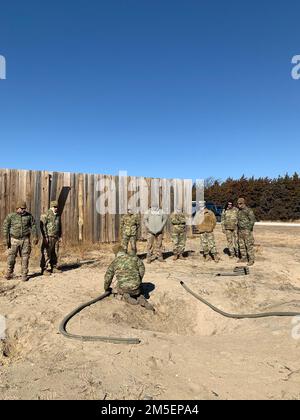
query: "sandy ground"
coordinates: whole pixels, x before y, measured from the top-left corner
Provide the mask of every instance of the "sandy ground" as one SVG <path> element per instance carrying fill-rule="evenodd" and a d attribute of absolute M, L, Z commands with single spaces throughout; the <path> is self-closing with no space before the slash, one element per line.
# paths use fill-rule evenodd
<path fill-rule="evenodd" d="M 218 278 L 208 273 L 235 267 L 224 253 L 220 264 L 204 263 L 199 254 L 199 238 L 188 239 L 188 249 L 197 251 L 184 261 L 173 261 L 171 257 L 163 264 L 156 262 L 146 267 L 145 282 L 150 295 L 150 301 L 156 308 L 155 315 L 141 307 L 132 306 L 111 297 L 88 308 L 71 321 L 68 328 L 70 332 L 89 335 L 104 335 L 141 338 L 141 345 L 112 344 L 69 340 L 58 334 L 58 326 L 62 318 L 78 305 L 103 293 L 103 273 L 114 255 L 108 250 L 90 252 L 90 257 L 100 257 L 100 261 L 93 265 L 87 265 L 48 277 L 35 276 L 27 283 L 22 283 L 19 278 L 11 281 L 0 280 L 0 312 L 7 320 L 6 339 L 0 342 L 0 399 L 202 399 L 300 399 L 300 339 L 292 338 L 292 318 L 272 318 L 249 320 L 231 320 L 216 314 L 186 292 L 178 282 L 182 279 L 196 292 L 222 309 L 232 312 L 259 312 L 267 310 L 300 310 L 300 262 L 299 233 L 296 228 L 256 227 L 257 264 L 251 269 L 251 276 L 234 278 Z M 216 234 L 220 252 L 226 245 L 219 226 Z M 31 273 L 38 273 L 37 261 L 32 260 Z M 66 260 L 75 261 L 78 255 L 69 255 Z M 139 243 L 140 252 L 145 249 L 146 243 Z M 2 261 L 1 269 L 6 268 Z"/>

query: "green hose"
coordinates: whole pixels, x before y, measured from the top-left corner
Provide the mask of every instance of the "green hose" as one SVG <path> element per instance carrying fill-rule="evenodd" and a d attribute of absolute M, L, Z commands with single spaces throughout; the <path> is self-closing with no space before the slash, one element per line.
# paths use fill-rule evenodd
<path fill-rule="evenodd" d="M 122 338 L 116 337 L 94 336 L 86 336 L 71 334 L 66 331 L 66 327 L 69 321 L 76 315 L 81 312 L 85 308 L 94 304 L 97 302 L 102 300 L 110 295 L 112 292 L 108 291 L 96 298 L 88 302 L 81 305 L 75 309 L 62 320 L 59 327 L 59 332 L 65 337 L 70 339 L 74 339 L 84 341 L 98 341 L 117 344 L 139 344 L 140 340 L 137 338 Z"/>
<path fill-rule="evenodd" d="M 180 283 L 188 293 L 189 293 L 197 299 L 209 307 L 214 311 L 223 316 L 228 318 L 239 319 L 251 319 L 255 318 L 276 317 L 289 317 L 300 316 L 300 312 L 271 312 L 267 313 L 251 314 L 233 314 L 227 313 L 219 309 L 204 299 L 199 295 L 194 292 L 187 286 L 185 284 L 182 280 Z"/>

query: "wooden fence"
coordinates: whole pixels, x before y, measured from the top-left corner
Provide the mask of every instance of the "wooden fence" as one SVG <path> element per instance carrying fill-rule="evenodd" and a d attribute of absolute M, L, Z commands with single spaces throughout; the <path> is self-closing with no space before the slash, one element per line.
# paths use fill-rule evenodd
<path fill-rule="evenodd" d="M 169 213 L 173 211 L 175 207 L 181 207 L 187 214 L 191 214 L 192 186 L 192 180 L 183 180 L 175 179 L 171 180 L 137 177 L 115 176 L 88 174 L 65 173 L 40 171 L 0 169 L 0 217 L 1 227 L 7 214 L 15 210 L 17 202 L 21 200 L 26 200 L 28 208 L 35 218 L 39 227 L 40 216 L 48 209 L 51 200 L 58 200 L 62 219 L 64 240 L 75 243 L 80 241 L 93 242 L 114 242 L 118 240 L 119 234 L 120 217 L 126 210 L 127 204 L 136 206 L 142 218 L 143 211 L 154 204 L 161 206 Z M 143 224 L 140 234 L 142 239 L 145 235 Z"/>

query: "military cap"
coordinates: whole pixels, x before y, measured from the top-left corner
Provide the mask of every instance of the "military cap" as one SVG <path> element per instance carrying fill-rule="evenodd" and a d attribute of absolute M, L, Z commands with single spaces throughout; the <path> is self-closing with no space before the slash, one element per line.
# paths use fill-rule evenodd
<path fill-rule="evenodd" d="M 22 208 L 26 209 L 27 207 L 27 205 L 25 201 L 21 201 L 17 202 L 16 210 L 17 209 Z"/>

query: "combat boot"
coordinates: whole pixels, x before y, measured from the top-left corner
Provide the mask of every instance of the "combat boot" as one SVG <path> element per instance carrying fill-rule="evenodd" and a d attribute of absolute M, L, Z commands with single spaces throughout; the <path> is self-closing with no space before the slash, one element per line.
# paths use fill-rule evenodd
<path fill-rule="evenodd" d="M 211 256 L 207 254 L 208 255 L 203 255 L 203 258 L 204 262 L 208 262 L 212 260 Z"/>
<path fill-rule="evenodd" d="M 165 263 L 165 261 L 161 255 L 159 258 L 158 256 L 158 261 L 164 263 Z"/>
<path fill-rule="evenodd" d="M 7 280 L 9 280 L 13 279 L 13 273 L 11 272 L 7 272 L 5 276 L 6 281 Z"/>
<path fill-rule="evenodd" d="M 136 299 L 132 297 L 127 293 L 124 293 L 122 296 L 122 300 L 132 305 L 138 305 L 138 303 L 137 299 Z"/>
<path fill-rule="evenodd" d="M 51 276 L 51 273 L 47 270 L 42 270 L 41 273 L 42 275 L 47 276 Z"/>
<path fill-rule="evenodd" d="M 27 282 L 29 279 L 30 278 L 26 275 L 22 275 L 22 282 Z"/>
<path fill-rule="evenodd" d="M 174 254 L 173 260 L 175 261 L 179 258 L 178 254 Z"/>
<path fill-rule="evenodd" d="M 51 271 L 53 274 L 58 274 L 62 273 L 62 271 L 56 267 L 53 267 Z"/>
<path fill-rule="evenodd" d="M 151 264 L 152 260 L 151 256 L 147 256 L 146 262 L 148 263 L 146 264 Z"/>
<path fill-rule="evenodd" d="M 256 263 L 255 262 L 254 260 L 250 260 L 247 264 L 247 266 L 252 266 Z"/>
<path fill-rule="evenodd" d="M 137 299 L 138 304 L 145 308 L 145 309 L 150 310 L 154 312 L 154 307 L 147 301 L 143 295 L 140 295 Z"/>
<path fill-rule="evenodd" d="M 220 262 L 220 258 L 218 254 L 215 254 L 213 258 L 215 262 L 215 263 L 219 263 Z"/>
<path fill-rule="evenodd" d="M 179 258 L 181 260 L 185 260 L 185 258 L 182 253 L 181 255 L 180 253 Z"/>

